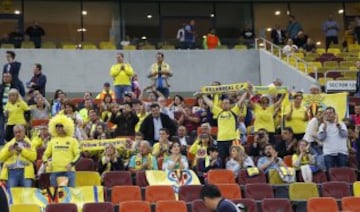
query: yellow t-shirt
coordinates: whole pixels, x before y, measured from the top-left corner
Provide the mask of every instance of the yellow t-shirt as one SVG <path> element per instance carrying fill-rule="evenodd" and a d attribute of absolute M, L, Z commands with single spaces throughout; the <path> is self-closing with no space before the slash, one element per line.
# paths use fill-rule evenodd
<path fill-rule="evenodd" d="M 237 104 L 228 111 L 225 111 L 216 105 L 214 105 L 213 109 L 212 107 L 212 112 L 217 119 L 218 127 L 217 140 L 221 142 L 222 141 L 228 141 L 233 140 L 238 138 L 237 128 L 238 128 L 236 119 L 240 116 L 245 116 L 246 114 L 246 107 L 242 105 L 242 109 L 240 109 Z"/>
<path fill-rule="evenodd" d="M 297 167 L 296 164 L 295 164 L 299 157 L 299 155 L 297 154 L 293 154 L 292 157 L 292 163 L 294 164 L 292 164 L 295 169 L 298 170 L 301 168 L 299 167 Z M 305 165 L 310 164 L 310 161 L 308 156 L 305 156 L 301 158 L 300 165 L 301 167 L 301 165 Z"/>
<path fill-rule="evenodd" d="M 156 143 L 153 145 L 153 149 L 152 154 L 154 157 L 164 157 L 168 156 L 168 152 L 167 151 L 161 155 L 160 154 L 161 149 L 160 148 L 160 143 L 158 143 L 160 142 Z M 166 146 L 163 146 L 163 151 L 165 147 L 166 150 L 168 150 L 168 145 L 164 145 Z"/>
<path fill-rule="evenodd" d="M 134 71 L 131 65 L 127 63 L 123 63 L 119 64 L 115 64 L 111 67 L 110 72 L 110 76 L 113 77 L 114 83 L 113 81 L 114 86 L 119 85 L 131 85 L 131 79 L 134 74 Z"/>
<path fill-rule="evenodd" d="M 307 121 L 305 121 L 305 114 L 306 110 L 304 107 L 296 108 L 294 106 L 293 110 L 292 115 L 290 122 L 285 119 L 285 126 L 287 127 L 291 127 L 295 135 L 296 134 L 300 134 L 305 132 L 307 124 Z M 287 106 L 289 107 L 286 107 L 284 115 L 285 114 L 289 114 L 291 110 L 291 106 Z"/>
<path fill-rule="evenodd" d="M 265 109 L 263 109 L 260 105 L 256 104 L 255 103 L 254 114 L 255 119 L 254 122 L 254 131 L 256 132 L 260 129 L 266 129 L 268 133 L 269 132 L 271 133 L 275 132 L 275 127 L 273 115 L 274 115 L 274 111 L 275 109 L 273 105 L 269 106 Z"/>
<path fill-rule="evenodd" d="M 9 101 L 7 103 L 4 108 L 5 111 L 8 111 L 8 120 L 7 124 L 10 125 L 22 124 L 26 124 L 26 121 L 24 116 L 24 112 L 30 110 L 30 107 L 24 101 L 20 100 L 16 102 L 14 104 Z"/>

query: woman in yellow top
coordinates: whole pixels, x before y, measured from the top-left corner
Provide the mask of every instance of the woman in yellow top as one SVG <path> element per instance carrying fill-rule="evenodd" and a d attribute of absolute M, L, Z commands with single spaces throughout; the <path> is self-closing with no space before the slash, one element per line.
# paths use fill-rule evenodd
<path fill-rule="evenodd" d="M 299 141 L 303 138 L 306 130 L 308 118 L 307 111 L 305 107 L 302 104 L 303 97 L 301 93 L 296 93 L 294 96 L 294 102 L 286 108 L 284 114 L 286 114 L 285 117 L 285 123 L 286 127 L 291 127 L 294 133 L 294 137 Z"/>
<path fill-rule="evenodd" d="M 148 113 L 146 111 L 145 104 L 141 102 L 140 102 L 133 107 L 135 107 L 135 111 L 139 119 L 139 120 L 135 126 L 135 132 L 139 132 L 140 131 L 140 127 L 145 118 L 147 117 Z"/>
<path fill-rule="evenodd" d="M 30 108 L 25 101 L 24 102 L 19 94 L 18 90 L 14 89 L 10 89 L 9 93 L 8 94 L 8 101 L 6 105 L 4 107 L 5 114 L 7 118 L 7 123 L 5 133 L 5 139 L 6 141 L 10 141 L 14 136 L 13 129 L 14 126 L 18 124 L 22 125 L 26 125 L 27 123 L 30 119 Z"/>
<path fill-rule="evenodd" d="M 295 170 L 300 171 L 302 176 L 304 180 L 304 182 L 312 182 L 312 178 L 313 174 L 312 173 L 316 172 L 319 170 L 317 166 L 316 168 L 315 161 L 315 157 L 309 152 L 308 147 L 308 143 L 304 140 L 300 140 L 298 143 L 298 148 L 297 153 L 293 154 L 292 159 L 292 164 L 295 169 Z"/>
<path fill-rule="evenodd" d="M 207 148 L 212 145 L 213 141 L 213 140 L 210 134 L 204 133 L 199 136 L 199 137 L 191 146 L 189 150 L 189 153 L 195 156 L 195 160 L 193 162 L 192 166 L 194 167 L 196 166 L 199 159 L 205 159 L 208 157 L 207 152 Z"/>

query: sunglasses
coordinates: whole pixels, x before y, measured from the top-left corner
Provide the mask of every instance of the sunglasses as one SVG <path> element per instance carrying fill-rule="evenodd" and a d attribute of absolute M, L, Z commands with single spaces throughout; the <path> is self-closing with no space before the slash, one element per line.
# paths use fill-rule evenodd
<path fill-rule="evenodd" d="M 63 128 L 64 126 L 60 124 L 58 124 L 57 123 L 56 128 Z"/>

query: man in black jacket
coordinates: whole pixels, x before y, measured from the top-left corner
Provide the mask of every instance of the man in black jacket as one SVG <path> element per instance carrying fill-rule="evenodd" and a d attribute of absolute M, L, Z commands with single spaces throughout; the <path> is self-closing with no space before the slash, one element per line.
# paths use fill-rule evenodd
<path fill-rule="evenodd" d="M 21 63 L 16 61 L 15 60 L 16 55 L 15 52 L 11 51 L 7 51 L 6 54 L 6 58 L 8 62 L 8 63 L 4 65 L 3 69 L 3 73 L 10 73 L 12 77 L 12 82 L 19 88 L 18 90 L 22 97 L 26 96 L 25 95 L 25 88 L 23 83 L 19 78 L 19 74 L 21 66 Z"/>
<path fill-rule="evenodd" d="M 151 111 L 151 114 L 146 117 L 142 123 L 140 127 L 140 132 L 144 135 L 144 139 L 149 141 L 152 145 L 157 142 L 158 142 L 159 138 L 159 133 L 160 129 L 165 128 L 169 130 L 170 134 L 170 136 L 172 136 L 176 133 L 177 127 L 175 123 L 169 117 L 169 116 L 162 113 L 160 113 L 160 107 L 157 103 L 153 103 L 150 107 Z"/>
<path fill-rule="evenodd" d="M 20 89 L 13 83 L 11 74 L 9 73 L 4 73 L 3 75 L 2 84 L 0 84 L 0 98 L 1 102 L 0 107 L 0 145 L 3 145 L 4 143 L 4 127 L 5 121 L 3 112 L 3 108 L 6 104 L 8 100 L 8 93 L 11 88 Z"/>
<path fill-rule="evenodd" d="M 27 88 L 31 89 L 30 90 L 30 91 L 37 90 L 45 97 L 45 90 L 47 78 L 46 77 L 43 73 L 42 75 L 42 65 L 37 63 L 35 65 L 34 63 L 33 72 L 34 74 L 30 81 L 27 84 Z"/>

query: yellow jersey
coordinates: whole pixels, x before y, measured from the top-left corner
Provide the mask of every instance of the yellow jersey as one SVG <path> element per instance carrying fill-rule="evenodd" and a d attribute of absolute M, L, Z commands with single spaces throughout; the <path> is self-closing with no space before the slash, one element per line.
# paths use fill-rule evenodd
<path fill-rule="evenodd" d="M 291 118 L 289 121 L 285 119 L 285 126 L 287 127 L 291 127 L 294 133 L 294 134 L 298 134 L 305 133 L 307 125 L 307 121 L 305 121 L 305 115 L 306 111 L 305 107 L 300 106 L 302 107 L 298 108 L 293 107 L 293 110 Z M 289 107 L 286 107 L 284 115 L 285 114 L 289 114 L 291 110 L 291 106 L 287 106 Z"/>
<path fill-rule="evenodd" d="M 122 63 L 120 64 L 115 64 L 111 67 L 110 72 L 110 76 L 113 77 L 114 81 L 114 85 L 126 85 L 130 86 L 131 85 L 132 77 L 135 74 L 131 65 L 127 63 Z"/>
<path fill-rule="evenodd" d="M 275 109 L 273 105 L 269 106 L 265 109 L 263 109 L 260 105 L 256 104 L 255 103 L 254 112 L 254 119 L 255 117 L 254 124 L 254 131 L 256 132 L 260 129 L 266 129 L 266 131 L 270 133 L 274 133 L 275 131 L 274 116 L 273 118 Z"/>
<path fill-rule="evenodd" d="M 14 103 L 14 104 L 9 101 L 7 103 L 4 107 L 4 110 L 8 112 L 8 120 L 7 124 L 10 125 L 22 124 L 25 125 L 26 123 L 26 121 L 24 116 L 24 112 L 30 110 L 30 108 L 27 104 L 27 103 L 22 100 L 19 100 Z"/>

